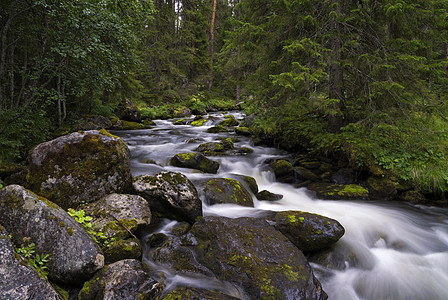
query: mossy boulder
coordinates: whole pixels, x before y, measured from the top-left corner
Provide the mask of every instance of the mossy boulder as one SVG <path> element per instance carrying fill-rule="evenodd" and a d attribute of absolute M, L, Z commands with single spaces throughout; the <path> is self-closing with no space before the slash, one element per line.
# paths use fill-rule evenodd
<path fill-rule="evenodd" d="M 195 151 L 207 153 L 214 152 L 224 152 L 225 150 L 224 146 L 222 143 L 216 142 L 209 142 L 199 145 L 195 150 Z"/>
<path fill-rule="evenodd" d="M 122 239 L 114 241 L 110 244 L 108 248 L 104 250 L 105 260 L 107 264 L 110 264 L 121 260 L 128 259 L 135 259 L 139 260 L 142 255 L 142 249 L 141 244 L 139 239 L 133 238 L 122 240 Z"/>
<path fill-rule="evenodd" d="M 387 178 L 382 178 L 375 176 L 370 176 L 366 182 L 366 186 L 369 191 L 369 195 L 370 199 L 377 200 L 391 200 L 396 196 L 397 192 L 394 182 Z"/>
<path fill-rule="evenodd" d="M 121 123 L 121 127 L 118 129 L 125 130 L 137 130 L 142 129 L 151 128 L 151 126 L 145 126 L 144 124 L 137 122 L 128 121 L 122 120 Z"/>
<path fill-rule="evenodd" d="M 99 200 L 82 207 L 86 214 L 92 217 L 92 231 L 100 232 L 106 237 L 112 239 L 125 239 L 131 237 L 131 233 L 135 233 L 139 229 L 145 228 L 149 226 L 151 222 L 151 212 L 148 202 L 142 197 L 137 195 L 121 194 L 114 193 L 106 196 Z"/>
<path fill-rule="evenodd" d="M 239 135 L 247 136 L 251 136 L 252 134 L 249 128 L 247 127 L 242 127 L 240 126 L 235 128 L 235 133 Z"/>
<path fill-rule="evenodd" d="M 191 123 L 192 126 L 203 126 L 207 121 L 206 119 L 202 118 L 198 118 L 193 121 Z"/>
<path fill-rule="evenodd" d="M 251 218 L 242 218 L 232 219 L 221 217 L 205 217 L 194 224 L 190 232 L 196 242 L 190 247 L 195 251 L 197 260 L 213 272 L 219 279 L 231 282 L 241 287 L 251 299 L 327 299 L 320 284 L 314 276 L 312 270 L 302 252 L 295 246 L 282 234 L 264 220 Z"/>
<path fill-rule="evenodd" d="M 271 225 L 281 232 L 295 245 L 301 250 L 305 252 L 320 250 L 329 247 L 338 241 L 344 234 L 345 230 L 339 222 L 333 219 L 320 215 L 298 211 L 286 211 L 282 212 L 277 212 L 267 213 L 267 215 L 264 219 L 269 220 Z"/>
<path fill-rule="evenodd" d="M 217 125 L 212 127 L 211 127 L 207 129 L 207 133 L 217 133 L 228 132 L 229 130 L 223 126 L 221 125 Z"/>
<path fill-rule="evenodd" d="M 241 299 L 217 291 L 213 291 L 201 288 L 189 287 L 181 287 L 167 294 L 163 299 L 166 300 L 188 300 L 192 299 L 209 300 L 234 300 Z"/>
<path fill-rule="evenodd" d="M 255 195 L 258 200 L 273 201 L 281 200 L 283 197 L 283 195 L 270 192 L 266 190 L 264 190 L 262 191 L 255 194 Z"/>
<path fill-rule="evenodd" d="M 191 123 L 191 120 L 183 119 L 178 119 L 180 120 L 176 120 L 173 124 L 174 125 L 187 125 L 190 121 Z"/>
<path fill-rule="evenodd" d="M 310 190 L 316 193 L 316 197 L 323 199 L 340 200 L 356 200 L 361 199 L 365 200 L 369 198 L 369 191 L 361 186 L 354 184 L 346 185 L 334 184 L 322 182 L 315 182 L 310 184 L 306 187 Z"/>
<path fill-rule="evenodd" d="M 127 99 L 126 99 L 120 103 L 116 112 L 117 116 L 121 119 L 126 121 L 135 122 L 141 122 L 141 116 L 140 112 L 138 108 L 131 100 Z"/>
<path fill-rule="evenodd" d="M 210 159 L 199 153 L 180 153 L 182 154 L 177 154 L 170 159 L 170 164 L 177 167 L 197 169 L 206 173 L 216 174 L 219 168 L 219 163 Z"/>
<path fill-rule="evenodd" d="M 230 138 L 225 138 L 220 141 L 220 142 L 223 146 L 225 150 L 230 150 L 234 149 L 234 143 L 232 139 Z"/>
<path fill-rule="evenodd" d="M 258 185 L 255 178 L 254 177 L 237 174 L 231 174 L 229 177 L 238 181 L 243 185 L 250 191 L 254 194 L 258 193 L 259 190 Z"/>
<path fill-rule="evenodd" d="M 0 299 L 35 299 L 62 300 L 62 299 L 51 285 L 32 268 L 27 265 L 17 254 L 5 228 L 0 225 Z"/>
<path fill-rule="evenodd" d="M 295 181 L 294 167 L 292 165 L 289 161 L 282 159 L 269 163 L 269 167 L 275 175 L 277 181 L 283 182 L 286 183 L 291 183 Z"/>
<path fill-rule="evenodd" d="M 104 130 L 94 131 L 78 132 L 40 144 L 30 151 L 29 158 L 29 170 L 27 176 L 27 185 L 30 189 L 66 209 L 70 207 L 74 208 L 85 202 L 93 202 L 110 193 L 126 193 L 132 189 L 132 176 L 130 170 L 129 150 L 122 140 Z"/>
<path fill-rule="evenodd" d="M 183 118 L 191 116 L 191 114 L 192 114 L 190 109 L 186 107 L 181 107 L 176 109 L 175 109 L 173 113 L 173 117 L 176 118 Z"/>
<path fill-rule="evenodd" d="M 79 283 L 88 278 L 95 272 L 104 266 L 104 257 L 100 248 L 82 226 L 60 207 L 44 198 L 37 195 L 17 185 L 10 185 L 0 191 L 0 222 L 12 235 L 16 244 L 20 245 L 24 238 L 35 244 L 36 252 L 49 254 L 51 258 L 48 265 L 49 278 L 54 281 L 71 285 Z"/>
<path fill-rule="evenodd" d="M 163 285 L 154 279 L 144 269 L 140 261 L 130 259 L 126 259 L 114 263 L 107 266 L 99 272 L 90 280 L 85 283 L 78 296 L 78 300 L 85 300 L 104 299 L 113 300 L 136 299 L 160 299 L 161 293 L 163 289 Z"/>
<path fill-rule="evenodd" d="M 195 187 L 189 179 L 184 175 L 180 173 L 170 172 L 162 172 L 154 176 L 144 175 L 136 177 L 133 184 L 135 191 L 140 195 L 147 200 L 151 207 L 151 211 L 172 219 L 186 221 L 191 223 L 195 221 L 197 217 L 202 216 L 202 203 Z"/>
<path fill-rule="evenodd" d="M 251 195 L 243 185 L 239 181 L 229 178 L 217 178 L 208 180 L 203 191 L 205 197 L 205 201 L 208 205 L 228 203 L 226 204 L 236 204 L 241 206 L 252 207 L 254 206 L 253 200 Z"/>
<path fill-rule="evenodd" d="M 224 120 L 218 123 L 218 125 L 225 127 L 231 127 L 238 126 L 239 124 L 239 123 L 235 118 L 233 115 L 227 115 Z"/>

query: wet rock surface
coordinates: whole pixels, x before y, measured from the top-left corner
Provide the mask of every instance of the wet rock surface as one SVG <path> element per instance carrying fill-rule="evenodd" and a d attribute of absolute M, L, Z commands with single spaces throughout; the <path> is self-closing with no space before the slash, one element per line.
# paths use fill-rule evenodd
<path fill-rule="evenodd" d="M 53 203 L 17 185 L 10 185 L 0 190 L 0 222 L 13 237 L 14 241 L 18 244 L 25 238 L 36 245 L 36 251 L 50 255 L 51 259 L 48 264 L 49 278 L 57 282 L 75 284 L 81 282 L 103 267 L 104 263 L 104 257 L 102 251 L 80 224 L 61 208 Z"/>
<path fill-rule="evenodd" d="M 203 191 L 206 203 L 210 205 L 227 203 L 228 204 L 236 204 L 242 206 L 253 207 L 254 205 L 252 197 L 250 193 L 246 189 L 239 181 L 229 178 L 216 178 L 210 180 L 206 182 L 205 187 Z"/>

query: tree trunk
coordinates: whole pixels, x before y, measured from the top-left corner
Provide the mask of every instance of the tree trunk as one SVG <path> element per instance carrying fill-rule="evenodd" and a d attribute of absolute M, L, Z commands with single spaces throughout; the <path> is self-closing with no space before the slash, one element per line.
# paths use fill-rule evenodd
<path fill-rule="evenodd" d="M 342 46 L 341 31 L 340 24 L 338 19 L 341 15 L 342 10 L 340 0 L 332 0 L 333 7 L 332 12 L 336 13 L 337 17 L 332 14 L 330 25 L 332 33 L 332 36 L 330 41 L 331 45 L 330 46 L 332 51 L 331 54 L 329 68 L 329 97 L 338 101 L 332 104 L 331 105 L 330 109 L 337 112 L 336 115 L 334 112 L 330 114 L 328 122 L 330 132 L 338 132 L 342 126 L 343 121 L 340 112 L 344 100 L 343 87 L 343 72 L 341 67 L 342 55 L 341 50 Z"/>
<path fill-rule="evenodd" d="M 214 28 L 215 24 L 216 8 L 217 0 L 213 0 L 213 7 L 211 23 L 210 32 L 210 76 L 209 87 L 209 91 L 211 91 L 213 84 L 213 80 L 214 74 L 213 70 L 214 54 Z"/>

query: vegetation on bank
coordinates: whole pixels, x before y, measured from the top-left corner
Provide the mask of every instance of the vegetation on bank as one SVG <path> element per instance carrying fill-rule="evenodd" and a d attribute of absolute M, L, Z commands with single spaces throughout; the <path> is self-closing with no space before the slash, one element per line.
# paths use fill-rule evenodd
<path fill-rule="evenodd" d="M 447 72 L 448 2 L 444 0 L 376 0 L 364 1 L 330 0 L 310 1 L 226 0 L 222 1 L 200 0 L 132 0 L 123 5 L 111 0 L 102 1 L 80 0 L 76 4 L 50 0 L 7 0 L 0 4 L 1 27 L 0 58 L 0 161 L 22 162 L 30 148 L 52 137 L 55 132 L 72 131 L 77 120 L 89 113 L 112 117 L 124 99 L 129 99 L 138 105 L 143 119 L 170 118 L 185 105 L 196 115 L 210 108 L 226 111 L 242 100 L 246 114 L 256 114 L 250 128 L 258 137 L 295 152 L 305 151 L 344 161 L 352 168 L 391 178 L 397 183 L 404 181 L 423 192 L 442 195 L 448 191 Z"/>

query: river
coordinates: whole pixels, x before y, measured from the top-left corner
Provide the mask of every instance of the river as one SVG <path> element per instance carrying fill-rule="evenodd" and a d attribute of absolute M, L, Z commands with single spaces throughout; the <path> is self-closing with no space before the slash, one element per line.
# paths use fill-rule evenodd
<path fill-rule="evenodd" d="M 442 208 L 418 206 L 406 203 L 362 201 L 334 201 L 317 199 L 304 188 L 296 188 L 292 185 L 276 182 L 274 177 L 265 167 L 263 163 L 266 159 L 289 157 L 289 153 L 273 148 L 254 146 L 250 138 L 239 136 L 234 148 L 248 147 L 254 150 L 252 154 L 210 157 L 221 164 L 217 174 L 205 174 L 194 170 L 169 166 L 169 159 L 177 153 L 193 152 L 202 143 L 214 141 L 221 137 L 235 137 L 234 133 L 209 133 L 205 131 L 224 118 L 224 114 L 216 113 L 204 117 L 210 119 L 204 126 L 196 127 L 188 125 L 173 125 L 173 120 L 155 120 L 156 126 L 152 129 L 114 132 L 126 142 L 131 152 L 131 169 L 134 176 L 145 174 L 153 175 L 161 171 L 166 170 L 183 173 L 194 182 L 204 178 L 219 177 L 227 177 L 233 174 L 240 174 L 255 177 L 260 189 L 283 195 L 283 199 L 276 202 L 259 201 L 255 199 L 255 209 L 226 204 L 209 206 L 203 203 L 203 215 L 218 215 L 233 218 L 245 216 L 254 216 L 261 210 L 271 210 L 275 211 L 294 210 L 305 211 L 320 214 L 337 220 L 344 226 L 346 233 L 337 243 L 330 254 L 333 258 L 332 264 L 321 265 L 310 260 L 316 276 L 320 281 L 330 300 L 376 300 L 383 299 L 405 300 L 414 299 L 429 300 L 448 299 L 448 209 Z M 245 116 L 238 112 L 232 112 L 238 120 Z"/>

